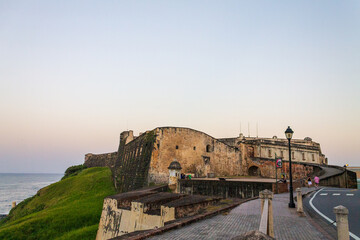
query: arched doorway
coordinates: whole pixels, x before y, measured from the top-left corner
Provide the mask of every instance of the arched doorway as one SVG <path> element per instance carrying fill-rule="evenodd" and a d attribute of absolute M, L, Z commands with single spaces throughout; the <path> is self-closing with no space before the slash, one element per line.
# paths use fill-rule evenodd
<path fill-rule="evenodd" d="M 249 175 L 252 176 L 261 176 L 261 174 L 260 170 L 257 166 L 253 166 L 249 168 L 248 171 Z"/>

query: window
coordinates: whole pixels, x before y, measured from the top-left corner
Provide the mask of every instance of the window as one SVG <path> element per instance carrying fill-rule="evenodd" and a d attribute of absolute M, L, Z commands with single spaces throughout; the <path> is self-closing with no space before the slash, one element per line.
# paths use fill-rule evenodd
<path fill-rule="evenodd" d="M 252 147 L 248 147 L 248 156 L 250 157 L 254 157 L 254 148 Z"/>
<path fill-rule="evenodd" d="M 194 145 L 193 150 L 196 150 L 196 146 L 195 147 Z"/>
<path fill-rule="evenodd" d="M 283 151 L 281 151 L 280 154 L 283 159 L 284 156 Z"/>
<path fill-rule="evenodd" d="M 204 163 L 205 165 L 210 164 L 210 157 L 204 156 L 203 157 Z"/>
<path fill-rule="evenodd" d="M 179 149 L 178 145 L 176 145 L 176 149 Z"/>
<path fill-rule="evenodd" d="M 269 148 L 268 153 L 268 157 L 271 157 L 271 150 Z"/>
<path fill-rule="evenodd" d="M 211 150 L 212 150 L 210 145 L 207 145 L 206 148 L 206 152 L 211 152 Z"/>
<path fill-rule="evenodd" d="M 292 154 L 292 159 L 295 159 L 295 155 L 293 151 Z"/>
<path fill-rule="evenodd" d="M 312 156 L 312 161 L 315 161 L 315 158 L 313 153 Z"/>
<path fill-rule="evenodd" d="M 302 158 L 305 162 L 306 158 L 305 157 L 305 153 L 302 153 Z"/>

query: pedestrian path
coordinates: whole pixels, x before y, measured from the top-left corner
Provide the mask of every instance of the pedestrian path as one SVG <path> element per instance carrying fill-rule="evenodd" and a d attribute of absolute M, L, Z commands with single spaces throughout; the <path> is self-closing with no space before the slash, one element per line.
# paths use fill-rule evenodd
<path fill-rule="evenodd" d="M 156 240 L 170 239 L 174 240 L 191 239 L 230 239 L 236 236 L 241 235 L 249 231 L 258 229 L 260 222 L 261 209 L 260 204 L 260 199 L 247 202 L 235 208 L 226 215 L 220 215 L 174 230 L 165 233 L 161 235 L 150 238 Z M 295 209 L 288 208 L 289 197 L 289 193 L 285 193 L 275 195 L 273 201 L 274 223 L 274 233 L 276 239 L 292 240 L 327 239 L 314 227 L 310 224 L 306 217 L 299 217 Z M 301 188 L 304 193 L 315 190 L 313 188 Z"/>

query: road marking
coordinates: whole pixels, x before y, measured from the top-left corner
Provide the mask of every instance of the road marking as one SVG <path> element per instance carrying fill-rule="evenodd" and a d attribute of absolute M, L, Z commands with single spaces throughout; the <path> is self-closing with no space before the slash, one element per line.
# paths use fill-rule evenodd
<path fill-rule="evenodd" d="M 345 191 L 343 192 L 349 191 L 353 191 L 351 190 L 341 190 L 343 189 L 333 190 L 327 189 L 323 191 L 326 192 L 340 192 Z M 356 190 L 356 189 L 355 188 L 355 190 Z"/>
<path fill-rule="evenodd" d="M 329 194 L 327 193 L 322 193 L 319 195 L 324 195 L 324 196 Z"/>
<path fill-rule="evenodd" d="M 346 194 L 346 196 L 354 196 L 354 194 Z"/>
<path fill-rule="evenodd" d="M 332 220 L 322 213 L 314 206 L 312 202 L 314 198 L 315 198 L 317 194 L 321 192 L 324 189 L 320 189 L 322 190 L 317 191 L 310 200 L 309 203 L 312 208 L 321 216 L 325 219 L 332 224 L 336 226 L 336 222 L 332 221 Z M 349 235 L 356 240 L 360 240 L 360 237 L 356 236 L 356 235 L 349 231 Z"/>
<path fill-rule="evenodd" d="M 335 196 L 339 196 L 341 194 L 339 193 L 334 193 L 331 195 Z"/>

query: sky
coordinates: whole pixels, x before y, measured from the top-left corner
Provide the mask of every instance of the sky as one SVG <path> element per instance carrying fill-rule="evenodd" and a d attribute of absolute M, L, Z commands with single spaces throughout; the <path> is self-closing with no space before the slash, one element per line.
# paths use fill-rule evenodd
<path fill-rule="evenodd" d="M 259 137 L 283 136 L 288 125 L 294 130 L 294 138 L 310 137 L 319 143 L 330 164 L 360 166 L 360 1 L 353 0 L 345 1 L 249 1 L 155 1 L 36 1 L 0 0 L 0 172 L 62 173 L 69 166 L 83 163 L 85 154 L 117 151 L 120 132 L 130 129 L 136 134 L 162 126 L 190 127 L 207 133 L 215 138 L 239 136 L 240 129 L 246 135 L 256 136 L 256 125 Z"/>

